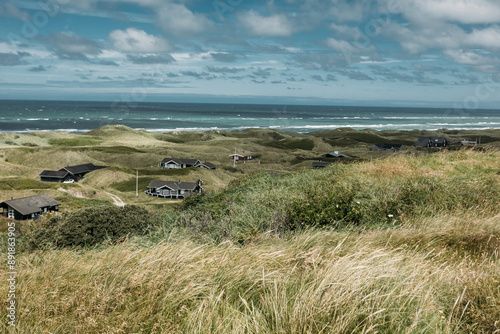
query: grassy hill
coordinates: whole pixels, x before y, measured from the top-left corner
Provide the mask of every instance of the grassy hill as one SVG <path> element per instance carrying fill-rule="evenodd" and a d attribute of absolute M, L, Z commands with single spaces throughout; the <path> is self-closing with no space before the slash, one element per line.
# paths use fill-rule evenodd
<path fill-rule="evenodd" d="M 481 136 L 490 140 L 479 147 L 456 150 L 409 150 L 405 152 L 373 155 L 367 149 L 372 141 L 413 139 L 422 132 L 378 132 L 343 129 L 322 133 L 298 134 L 264 130 L 225 132 L 152 134 L 121 127 L 106 127 L 86 135 L 44 134 L 45 146 L 18 148 L 6 146 L 0 151 L 0 187 L 3 197 L 47 193 L 60 199 L 73 218 L 93 207 L 111 202 L 106 192 L 114 193 L 128 202 L 148 208 L 152 225 L 147 236 L 130 235 L 94 246 L 27 250 L 26 246 L 32 232 L 49 221 L 18 225 L 17 333 L 440 333 L 492 333 L 500 330 L 500 152 L 496 147 L 500 137 L 499 131 L 446 134 L 453 139 Z M 207 193 L 181 202 L 155 199 L 144 194 L 135 197 L 135 172 L 139 170 L 142 187 L 150 178 L 191 180 L 203 178 Z M 37 182 L 37 171 L 59 164 L 71 164 L 75 160 L 111 166 L 89 174 L 81 183 L 62 186 Z M 162 171 L 154 166 L 164 157 L 181 155 L 211 161 L 219 165 L 215 171 L 192 168 L 179 171 Z M 310 160 L 335 149 L 359 158 L 348 164 L 336 163 L 322 170 L 310 169 Z M 228 156 L 235 148 L 260 156 L 256 161 L 238 164 L 234 172 Z M 7 282 L 0 283 L 0 294 L 7 296 Z M 331 144 L 340 140 L 350 141 L 345 147 Z M 51 137 L 68 140 L 78 138 L 77 142 L 52 141 Z M 78 141 L 86 136 L 96 139 L 86 143 Z M 71 230 L 70 221 L 65 221 L 65 233 Z M 6 317 L 6 308 L 0 309 L 0 317 Z"/>

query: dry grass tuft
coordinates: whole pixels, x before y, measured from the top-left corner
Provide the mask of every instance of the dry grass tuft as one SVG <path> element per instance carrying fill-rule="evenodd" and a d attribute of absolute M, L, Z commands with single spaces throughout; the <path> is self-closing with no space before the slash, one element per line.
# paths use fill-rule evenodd
<path fill-rule="evenodd" d="M 120 333 L 154 332 L 159 333 L 354 333 L 384 332 L 401 333 L 492 332 L 499 329 L 500 294 L 497 289 L 500 270 L 498 247 L 473 257 L 468 256 L 469 249 L 450 244 L 452 227 L 461 226 L 463 232 L 472 229 L 450 217 L 442 217 L 441 224 L 449 223 L 440 230 L 430 223 L 419 230 L 411 225 L 392 232 L 384 231 L 366 233 L 346 232 L 305 232 L 286 240 L 263 236 L 247 246 L 239 247 L 227 241 L 219 245 L 199 245 L 182 239 L 151 245 L 137 243 L 141 240 L 100 247 L 90 251 L 56 250 L 22 255 L 19 267 L 19 333 L 93 333 L 97 332 Z M 492 233 L 499 233 L 497 216 L 484 224 L 483 229 Z M 482 226 L 481 220 L 473 220 L 474 227 Z M 487 244 L 485 239 L 474 241 Z"/>

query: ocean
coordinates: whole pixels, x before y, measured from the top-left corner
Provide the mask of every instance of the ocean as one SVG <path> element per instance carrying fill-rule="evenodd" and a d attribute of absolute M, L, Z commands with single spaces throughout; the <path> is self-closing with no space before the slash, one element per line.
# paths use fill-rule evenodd
<path fill-rule="evenodd" d="M 426 108 L 329 106 L 223 104 L 163 103 L 129 103 L 95 102 L 39 101 L 18 101 L 0 100 L 0 132 L 15 132 L 24 133 L 36 131 L 61 131 L 81 133 L 106 125 L 121 124 L 136 129 L 143 129 L 156 132 L 225 130 L 239 130 L 249 128 L 266 128 L 300 132 L 307 132 L 345 127 L 356 129 L 374 129 L 379 130 L 394 129 L 401 130 L 424 129 L 429 130 L 444 129 L 481 129 L 500 128 L 500 110 L 462 110 Z"/>

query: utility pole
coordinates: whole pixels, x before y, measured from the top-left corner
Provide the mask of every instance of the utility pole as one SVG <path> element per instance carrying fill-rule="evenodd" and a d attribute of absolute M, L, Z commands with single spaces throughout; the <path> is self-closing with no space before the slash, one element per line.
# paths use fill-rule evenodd
<path fill-rule="evenodd" d="M 136 197 L 138 197 L 138 170 L 136 170 Z"/>
<path fill-rule="evenodd" d="M 235 149 L 235 155 L 233 157 L 233 168 L 235 168 L 236 160 L 236 146 Z"/>

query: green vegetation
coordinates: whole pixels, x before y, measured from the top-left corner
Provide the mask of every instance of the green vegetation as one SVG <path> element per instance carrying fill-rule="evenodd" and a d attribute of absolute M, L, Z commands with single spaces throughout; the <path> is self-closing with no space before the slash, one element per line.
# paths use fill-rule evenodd
<path fill-rule="evenodd" d="M 62 136 L 40 133 L 39 148 L 4 147 L 2 153 L 9 161 L 0 159 L 0 189 L 10 196 L 28 196 L 47 185 L 46 192 L 62 203 L 63 212 L 31 222 L 19 222 L 16 253 L 18 264 L 17 333 L 432 333 L 494 333 L 500 331 L 500 202 L 500 131 L 382 131 L 342 129 L 304 134 L 260 129 L 226 132 L 152 134 L 120 126 L 98 128 L 85 137 L 99 136 L 99 147 L 72 148 L 65 146 L 44 147 L 49 139 Z M 445 136 L 452 140 L 486 138 L 490 143 L 472 148 L 434 150 L 410 148 L 402 153 L 368 152 L 371 142 L 404 143 L 426 135 Z M 161 200 L 141 193 L 152 178 L 191 181 L 203 178 L 205 193 L 181 201 Z M 74 160 L 112 166 L 91 173 L 78 184 L 31 183 L 42 168 L 74 164 Z M 162 170 L 154 167 L 164 156 L 190 156 L 217 163 L 217 170 L 199 169 Z M 358 158 L 313 171 L 310 163 L 333 149 Z M 227 156 L 235 150 L 260 155 L 259 161 L 234 164 Z M 141 206 L 114 207 L 109 192 L 119 196 L 125 202 Z M 135 196 L 135 172 L 139 170 L 141 194 Z M 0 218 L 0 237 L 5 239 L 6 219 Z M 7 296 L 8 284 L 0 284 L 0 295 Z M 6 318 L 6 308 L 0 309 L 0 317 Z M 26 141 L 25 135 L 19 135 L 18 144 Z"/>
<path fill-rule="evenodd" d="M 28 147 L 38 147 L 39 145 L 34 143 L 26 142 L 28 143 L 24 143 L 21 145 Z"/>
<path fill-rule="evenodd" d="M 50 189 L 57 188 L 58 184 L 46 182 L 43 182 L 36 180 L 25 178 L 2 178 L 0 181 L 0 190 L 17 190 L 40 189 Z"/>
<path fill-rule="evenodd" d="M 459 151 L 427 156 L 422 158 L 401 156 L 373 163 L 341 164 L 320 170 L 311 170 L 278 175 L 262 172 L 243 177 L 232 183 L 227 190 L 193 197 L 184 201 L 180 218 L 172 222 L 177 227 L 192 228 L 197 236 L 205 231 L 217 241 L 229 237 L 239 241 L 246 231 L 264 232 L 270 230 L 288 231 L 310 227 L 339 227 L 356 226 L 375 227 L 410 217 L 431 217 L 436 214 L 450 214 L 466 212 L 490 216 L 500 213 L 498 202 L 500 195 L 500 179 L 478 163 L 472 167 L 467 157 L 480 157 L 481 153 Z M 455 168 L 441 175 L 434 175 L 451 165 Z M 482 154 L 493 159 L 497 152 Z M 224 235 L 214 234 L 215 229 Z"/>
<path fill-rule="evenodd" d="M 156 136 L 157 139 L 168 142 L 175 143 L 187 143 L 201 141 L 207 141 L 213 138 L 207 131 L 202 133 L 198 132 L 179 132 L 181 133 L 158 134 Z"/>
<path fill-rule="evenodd" d="M 105 147 L 103 146 L 99 146 L 95 147 L 81 147 L 77 148 L 77 150 L 82 151 L 89 151 L 102 152 L 112 154 L 125 154 L 142 153 L 146 153 L 146 152 L 132 147 L 120 146 Z"/>
<path fill-rule="evenodd" d="M 87 136 L 78 136 L 80 137 L 70 138 L 55 138 L 49 139 L 48 143 L 53 146 L 68 146 L 72 147 L 77 146 L 86 146 L 97 145 L 101 143 L 103 141 L 99 138 Z"/>
<path fill-rule="evenodd" d="M 135 192 L 136 188 L 136 183 L 137 181 L 135 177 L 134 178 L 130 178 L 129 180 L 119 182 L 115 182 L 110 185 L 110 187 L 114 189 L 122 192 L 133 191 Z M 145 190 L 151 181 L 151 178 L 147 177 L 140 177 L 138 181 L 139 183 L 139 189 L 141 189 L 141 191 Z"/>
<path fill-rule="evenodd" d="M 243 171 L 234 167 L 230 166 L 227 166 L 223 167 L 223 169 L 233 173 L 243 173 Z"/>
<path fill-rule="evenodd" d="M 113 206 L 99 206 L 83 208 L 69 213 L 64 213 L 57 215 L 53 215 L 41 223 L 33 232 L 30 238 L 30 243 L 32 248 L 46 248 L 52 246 L 62 247 L 71 246 L 91 246 L 107 240 L 113 242 L 132 234 L 141 235 L 145 234 L 154 222 L 154 216 L 150 215 L 145 209 L 135 206 L 126 206 L 122 208 Z"/>
<path fill-rule="evenodd" d="M 314 147 L 314 141 L 310 139 L 303 139 L 289 140 L 291 139 L 278 140 L 262 140 L 258 142 L 260 145 L 282 149 L 288 149 L 293 150 L 298 149 L 307 150 L 311 151 Z"/>
<path fill-rule="evenodd" d="M 110 206 L 112 205 L 109 201 L 105 200 L 86 198 L 81 198 L 72 196 L 66 194 L 54 197 L 57 201 L 61 203 L 61 211 L 68 211 L 76 209 L 79 209 L 87 207 L 104 206 L 106 205 Z"/>

